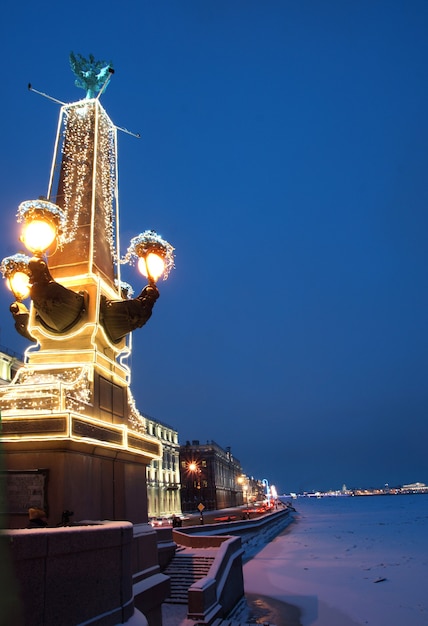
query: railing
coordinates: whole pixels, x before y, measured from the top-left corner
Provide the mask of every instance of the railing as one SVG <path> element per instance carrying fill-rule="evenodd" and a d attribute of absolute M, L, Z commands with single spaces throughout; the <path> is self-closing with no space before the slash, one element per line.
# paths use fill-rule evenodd
<path fill-rule="evenodd" d="M 260 536 L 264 537 L 266 542 L 269 541 L 294 519 L 289 510 L 281 510 L 257 519 L 200 526 L 185 527 L 179 530 L 173 530 L 173 539 L 176 544 L 193 549 L 203 549 L 216 548 L 217 552 L 213 563 L 207 576 L 195 582 L 188 590 L 188 618 L 195 620 L 200 624 L 209 624 L 217 617 L 226 618 L 237 604 L 244 594 L 242 564 L 243 560 L 251 557 L 254 550 L 253 543 L 260 541 Z"/>
<path fill-rule="evenodd" d="M 213 539 L 217 535 L 217 539 L 221 539 L 218 535 L 231 535 L 241 537 L 242 543 L 245 551 L 244 560 L 251 558 L 251 544 L 255 537 L 260 543 L 260 539 L 263 535 L 268 541 L 290 523 L 293 521 L 292 509 L 286 508 L 249 520 L 242 520 L 211 524 L 206 524 L 202 526 L 191 526 L 180 529 L 181 533 L 192 537 L 195 542 L 194 547 L 200 542 L 199 547 L 204 547 L 203 542 L 208 538 Z M 192 545 L 190 540 L 190 543 L 185 545 Z"/>
<path fill-rule="evenodd" d="M 226 536 L 213 536 L 189 535 L 173 530 L 173 541 L 183 546 L 198 548 L 217 548 L 217 552 L 208 575 L 195 582 L 188 590 L 188 618 L 202 623 L 209 624 L 217 617 L 226 616 L 237 604 L 244 594 L 242 567 L 242 556 L 243 552 L 240 537 Z"/>
<path fill-rule="evenodd" d="M 188 591 L 189 605 L 189 618 L 192 618 L 193 602 L 194 598 L 205 581 L 210 584 L 210 579 L 215 581 L 216 597 L 216 603 L 220 608 L 220 613 L 223 618 L 235 607 L 244 595 L 244 586 L 242 566 L 242 559 L 243 551 L 240 537 L 229 537 L 221 545 L 210 569 L 209 576 L 196 582 Z"/>

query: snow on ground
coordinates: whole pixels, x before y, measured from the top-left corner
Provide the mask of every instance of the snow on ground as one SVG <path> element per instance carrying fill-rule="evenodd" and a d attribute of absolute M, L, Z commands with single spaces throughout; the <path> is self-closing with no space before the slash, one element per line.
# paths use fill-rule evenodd
<path fill-rule="evenodd" d="M 258 552 L 244 566 L 244 578 L 247 606 L 241 609 L 239 618 L 282 626 L 428 626 L 428 496 L 416 495 L 412 496 L 396 496 L 316 499 L 300 498 L 292 503 L 297 509 L 296 521 L 266 545 L 261 541 Z M 193 623 L 186 619 L 186 608 L 175 605 L 163 605 L 164 626 L 189 626 Z"/>
<path fill-rule="evenodd" d="M 428 570 L 428 495 L 347 498 L 299 499 L 294 503 L 299 515 L 296 521 L 244 565 L 244 579 L 247 598 L 257 617 L 262 621 L 269 621 L 279 626 L 427 626 L 428 620 L 427 574 Z"/>

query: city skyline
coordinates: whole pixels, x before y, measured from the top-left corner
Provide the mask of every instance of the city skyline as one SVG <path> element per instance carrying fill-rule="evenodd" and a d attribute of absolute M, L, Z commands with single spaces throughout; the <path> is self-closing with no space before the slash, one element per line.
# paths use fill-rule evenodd
<path fill-rule="evenodd" d="M 426 461 L 427 419 L 428 191 L 426 184 L 428 133 L 427 111 L 428 7 L 425 2 L 344 3 L 328 0 L 321 5 L 311 2 L 238 2 L 210 4 L 143 3 L 116 8 L 113 18 L 100 2 L 85 6 L 85 20 L 78 10 L 52 4 L 10 6 L 5 9 L 5 32 L 0 45 L 5 59 L 3 81 L 7 97 L 2 98 L 3 135 L 0 258 L 20 250 L 15 214 L 20 202 L 46 194 L 60 106 L 28 91 L 27 84 L 64 102 L 80 100 L 85 92 L 75 87 L 68 59 L 71 50 L 111 62 L 116 72 L 100 101 L 115 124 L 141 135 L 141 140 L 119 132 L 119 185 L 121 248 L 124 253 L 131 237 L 153 227 L 176 248 L 176 268 L 160 287 L 160 298 L 147 325 L 133 334 L 131 388 L 140 411 L 178 430 L 181 445 L 187 440 L 213 440 L 237 457 L 248 474 L 276 485 L 279 493 L 337 489 L 344 483 L 354 488 L 428 481 Z M 15 332 L 8 308 L 13 299 L 1 283 L 0 344 L 22 352 L 29 344 Z M 131 268 L 124 277 L 138 293 L 145 283 Z M 49 46 L 34 46 L 35 36 L 49 32 Z"/>

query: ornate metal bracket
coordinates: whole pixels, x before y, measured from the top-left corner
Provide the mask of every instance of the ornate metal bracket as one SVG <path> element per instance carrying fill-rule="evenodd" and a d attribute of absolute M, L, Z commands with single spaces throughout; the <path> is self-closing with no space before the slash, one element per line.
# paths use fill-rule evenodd
<path fill-rule="evenodd" d="M 151 284 L 146 286 L 137 298 L 128 300 L 117 301 L 115 300 L 109 300 L 104 297 L 101 298 L 100 317 L 100 321 L 113 344 L 118 342 L 129 333 L 136 329 L 141 327 L 148 321 L 152 314 L 152 310 L 155 303 L 159 296 L 159 291 L 155 285 Z"/>

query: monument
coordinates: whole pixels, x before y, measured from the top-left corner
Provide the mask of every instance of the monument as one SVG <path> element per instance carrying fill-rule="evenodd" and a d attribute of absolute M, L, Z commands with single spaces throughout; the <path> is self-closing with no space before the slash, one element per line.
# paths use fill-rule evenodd
<path fill-rule="evenodd" d="M 11 384 L 0 389 L 3 463 L 6 468 L 7 511 L 2 511 L 2 528 L 23 528 L 26 524 L 27 507 L 35 505 L 45 508 L 50 526 L 62 523 L 65 515 L 75 523 L 84 520 L 128 521 L 134 525 L 134 544 L 138 533 L 135 529 L 146 527 L 140 534 L 141 542 L 147 539 L 147 505 L 146 466 L 162 454 L 160 442 L 146 433 L 145 420 L 136 407 L 129 386 L 131 373 L 125 361 L 131 350 L 128 335 L 148 321 L 159 294 L 156 282 L 162 273 L 167 276 L 174 263 L 172 246 L 153 231 L 146 231 L 133 238 L 125 254 L 121 257 L 119 237 L 119 206 L 117 176 L 117 129 L 99 101 L 113 74 L 111 64 L 96 61 L 92 55 L 87 59 L 72 53 L 69 58 L 79 86 L 86 90 L 86 98 L 70 104 L 62 103 L 48 189 L 45 197 L 22 202 L 18 210 L 18 220 L 23 226 L 21 240 L 32 256 L 19 254 L 3 259 L 1 269 L 16 298 L 11 308 L 16 330 L 30 341 L 25 363 Z M 121 280 L 121 264 L 135 261 L 149 282 L 137 297 L 132 298 L 132 288 Z M 134 572 L 134 583 L 145 576 Z"/>

